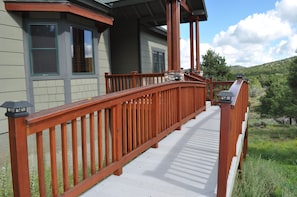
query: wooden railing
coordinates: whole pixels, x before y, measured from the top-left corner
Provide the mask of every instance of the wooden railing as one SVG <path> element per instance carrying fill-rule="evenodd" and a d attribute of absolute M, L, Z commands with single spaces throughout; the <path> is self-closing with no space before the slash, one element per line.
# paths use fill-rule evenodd
<path fill-rule="evenodd" d="M 105 73 L 106 89 L 107 94 L 124 90 L 132 88 L 141 87 L 149 85 L 163 83 L 170 80 L 169 77 L 170 73 L 178 72 L 180 71 L 171 71 L 160 73 L 147 73 L 145 74 L 134 71 L 129 74 L 115 74 Z M 183 74 L 185 81 L 196 81 L 201 82 L 206 84 L 206 100 L 211 101 L 212 105 L 218 105 L 219 101 L 218 93 L 223 90 L 228 90 L 233 83 L 233 81 L 214 81 L 210 78 L 205 78 L 201 76 L 194 72 L 191 72 Z"/>
<path fill-rule="evenodd" d="M 247 146 L 247 135 L 248 129 L 247 124 L 248 102 L 248 83 L 240 78 L 234 82 L 227 93 L 234 96 L 232 100 L 221 100 L 220 104 L 221 108 L 220 134 L 219 157 L 218 184 L 217 192 L 217 196 L 220 197 L 231 196 L 237 169 L 241 168 L 242 162 L 242 158 L 246 156 Z"/>
<path fill-rule="evenodd" d="M 208 94 L 212 105 L 218 105 L 219 103 L 219 96 L 220 91 L 224 90 L 228 90 L 234 82 L 235 81 L 213 81 L 210 79 L 209 78 L 208 86 L 209 94 Z"/>
<path fill-rule="evenodd" d="M 151 147 L 157 147 L 159 141 L 171 132 L 180 128 L 182 124 L 193 118 L 199 113 L 206 109 L 205 102 L 205 84 L 197 82 L 170 82 L 162 84 L 127 90 L 104 96 L 96 97 L 54 108 L 34 113 L 26 117 L 12 113 L 8 113 L 12 173 L 14 197 L 29 197 L 32 193 L 32 180 L 33 166 L 37 166 L 38 176 L 38 188 L 35 195 L 46 196 L 77 196 L 111 174 L 121 175 L 123 165 Z M 32 146 L 32 136 L 34 140 L 34 153 L 28 154 L 28 145 Z"/>
<path fill-rule="evenodd" d="M 162 83 L 165 82 L 165 77 L 164 73 L 151 73 L 145 74 L 134 71 L 130 73 L 132 74 L 115 74 L 105 73 L 106 88 L 106 92 L 107 94 L 124 90 L 132 88 L 141 87 L 149 85 Z"/>

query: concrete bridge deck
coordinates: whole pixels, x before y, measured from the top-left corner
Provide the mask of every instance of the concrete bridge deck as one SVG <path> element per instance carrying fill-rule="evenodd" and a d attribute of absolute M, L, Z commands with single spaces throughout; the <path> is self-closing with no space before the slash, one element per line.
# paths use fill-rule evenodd
<path fill-rule="evenodd" d="M 196 118 L 191 120 L 182 126 L 182 130 L 175 131 L 159 142 L 159 147 L 155 149 L 151 148 L 126 165 L 123 169 L 123 173 L 120 177 L 112 175 L 96 185 L 90 190 L 81 195 L 83 197 L 95 197 L 99 196 L 106 197 L 194 197 L 209 197 L 216 196 L 218 160 L 219 140 L 220 116 L 220 108 L 217 106 L 208 106 L 207 110 L 198 115 Z"/>

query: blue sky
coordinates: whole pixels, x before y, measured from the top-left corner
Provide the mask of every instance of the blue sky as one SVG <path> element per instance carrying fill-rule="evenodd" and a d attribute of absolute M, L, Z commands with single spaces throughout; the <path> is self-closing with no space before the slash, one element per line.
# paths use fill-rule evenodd
<path fill-rule="evenodd" d="M 289 57 L 294 56 L 297 48 L 297 0 L 219 0 L 205 0 L 208 14 L 208 20 L 204 22 L 200 22 L 200 45 L 202 56 L 206 50 L 211 48 L 216 52 L 225 57 L 228 65 L 234 65 L 251 66 Z M 181 27 L 181 37 L 182 67 L 188 67 L 187 57 L 190 55 L 185 50 L 189 43 L 189 24 L 183 24 Z"/>

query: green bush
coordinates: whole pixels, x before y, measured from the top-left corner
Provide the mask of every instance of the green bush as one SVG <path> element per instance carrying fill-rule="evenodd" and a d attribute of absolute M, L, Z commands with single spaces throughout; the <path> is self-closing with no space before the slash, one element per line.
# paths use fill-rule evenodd
<path fill-rule="evenodd" d="M 244 196 L 259 197 L 274 196 L 275 193 L 279 191 L 279 181 L 282 177 L 280 173 L 276 170 L 277 168 L 274 162 L 268 160 L 264 160 L 260 158 L 257 159 L 253 158 L 249 158 L 245 163 L 244 168 L 241 175 L 241 178 L 237 180 L 237 184 L 235 185 L 234 190 L 233 196 Z"/>
<path fill-rule="evenodd" d="M 258 128 L 254 127 L 249 129 L 249 142 L 248 155 L 247 159 L 244 163 L 243 169 L 240 175 L 237 179 L 233 192 L 233 197 L 248 197 L 246 196 L 255 197 L 293 197 L 297 196 L 297 128 L 292 126 L 284 127 L 273 125 L 269 125 L 265 128 Z"/>

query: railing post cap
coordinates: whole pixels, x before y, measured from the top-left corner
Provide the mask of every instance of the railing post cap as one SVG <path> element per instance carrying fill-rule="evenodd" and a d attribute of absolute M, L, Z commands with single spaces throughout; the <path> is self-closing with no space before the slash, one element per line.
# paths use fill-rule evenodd
<path fill-rule="evenodd" d="M 220 102 L 223 103 L 232 103 L 232 97 L 234 97 L 234 95 L 231 91 L 225 90 L 221 91 L 218 95 L 220 98 Z"/>
<path fill-rule="evenodd" d="M 29 114 L 27 110 L 28 107 L 33 107 L 33 105 L 26 101 L 5 101 L 0 107 L 8 109 L 7 110 L 5 114 L 8 117 L 14 117 L 12 118 L 23 117 L 28 116 Z"/>

